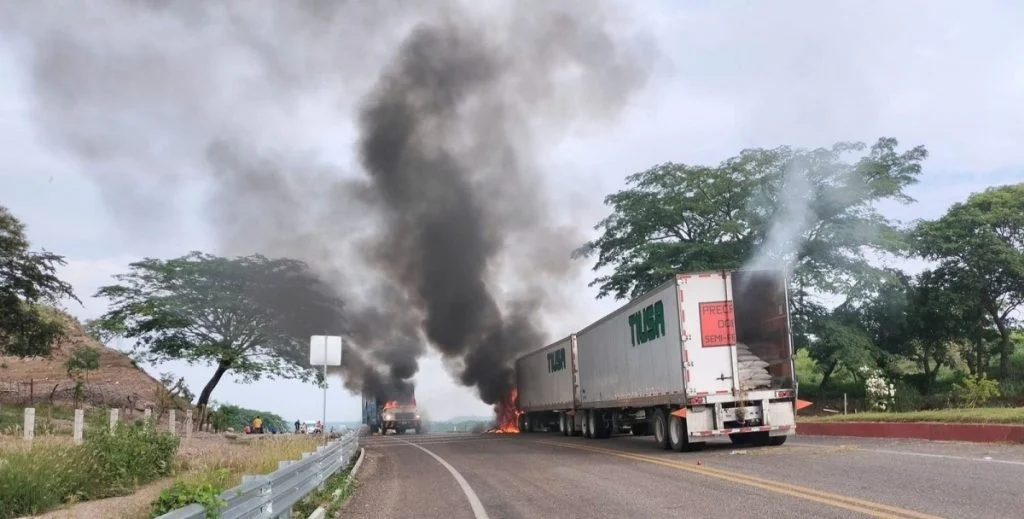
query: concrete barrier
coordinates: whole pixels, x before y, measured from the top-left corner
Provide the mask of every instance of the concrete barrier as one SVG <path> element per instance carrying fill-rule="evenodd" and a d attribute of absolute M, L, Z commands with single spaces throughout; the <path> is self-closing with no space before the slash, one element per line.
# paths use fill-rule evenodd
<path fill-rule="evenodd" d="M 820 422 L 797 422 L 797 435 L 890 438 L 917 439 L 935 441 L 949 441 L 991 443 L 1024 443 L 1024 425 L 934 423 L 856 422 L 836 422 L 832 423 Z"/>

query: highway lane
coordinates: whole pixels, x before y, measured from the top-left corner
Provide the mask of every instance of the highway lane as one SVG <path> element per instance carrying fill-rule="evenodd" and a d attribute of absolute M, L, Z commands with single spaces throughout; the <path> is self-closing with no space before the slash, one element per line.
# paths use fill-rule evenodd
<path fill-rule="evenodd" d="M 881 517 L 929 519 L 936 517 L 1024 517 L 1020 491 L 1024 475 L 1024 447 L 893 440 L 794 437 L 782 447 L 736 448 L 726 441 L 694 454 L 655 450 L 652 438 L 617 437 L 607 440 L 569 439 L 556 434 L 484 435 L 431 434 L 364 438 L 367 455 L 355 494 L 344 512 L 344 517 L 474 517 L 471 495 L 490 518 L 553 516 L 591 518 L 618 516 L 671 517 L 720 517 L 724 514 L 754 514 L 772 517 Z M 423 448 L 444 461 L 451 471 Z M 470 489 L 465 492 L 458 479 Z"/>

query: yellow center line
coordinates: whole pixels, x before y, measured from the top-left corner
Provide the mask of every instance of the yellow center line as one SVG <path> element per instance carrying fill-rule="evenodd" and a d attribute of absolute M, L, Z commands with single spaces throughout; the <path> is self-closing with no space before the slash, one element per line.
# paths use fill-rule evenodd
<path fill-rule="evenodd" d="M 637 461 L 641 461 L 686 471 L 758 488 L 864 514 L 873 517 L 892 519 L 912 518 L 919 519 L 942 519 L 935 516 L 851 497 L 845 496 L 735 472 L 703 466 L 697 467 L 646 455 L 600 447 L 588 446 L 558 441 L 534 440 L 540 443 L 611 455 Z"/>

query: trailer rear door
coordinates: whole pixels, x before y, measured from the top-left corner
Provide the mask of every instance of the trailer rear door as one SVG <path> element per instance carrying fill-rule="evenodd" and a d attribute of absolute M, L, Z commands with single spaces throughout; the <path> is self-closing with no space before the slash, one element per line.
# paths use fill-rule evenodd
<path fill-rule="evenodd" d="M 793 348 L 790 333 L 786 278 L 783 271 L 725 271 L 678 275 L 680 308 L 684 342 L 684 379 L 688 397 L 725 395 L 794 388 Z"/>
<path fill-rule="evenodd" d="M 684 352 L 684 380 L 688 397 L 721 394 L 732 394 L 734 386 L 736 334 L 735 330 L 731 273 L 727 271 L 678 275 L 680 319 L 683 324 Z"/>

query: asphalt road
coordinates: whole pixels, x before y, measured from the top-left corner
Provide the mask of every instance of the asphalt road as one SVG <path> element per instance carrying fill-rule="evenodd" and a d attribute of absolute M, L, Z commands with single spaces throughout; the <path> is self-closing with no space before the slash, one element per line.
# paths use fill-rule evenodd
<path fill-rule="evenodd" d="M 981 517 L 1024 518 L 1024 446 L 796 436 L 780 447 L 736 448 L 727 442 L 710 444 L 702 453 L 679 453 L 655 449 L 652 437 L 622 436 L 600 441 L 563 437 L 557 434 L 492 435 L 431 434 L 363 438 L 366 453 L 354 494 L 341 515 L 346 518 L 528 518 L 548 516 L 562 518 L 647 517 L 716 518 L 732 515 L 797 518 L 977 518 Z"/>

